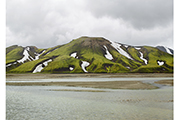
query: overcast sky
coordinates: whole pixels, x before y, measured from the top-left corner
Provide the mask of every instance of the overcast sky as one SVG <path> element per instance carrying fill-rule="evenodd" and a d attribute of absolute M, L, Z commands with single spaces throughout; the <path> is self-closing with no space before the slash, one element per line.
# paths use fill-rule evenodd
<path fill-rule="evenodd" d="M 114 41 L 126 44 L 133 45 L 147 45 L 152 46 L 163 45 L 168 47 L 173 48 L 173 0 L 7 0 L 6 5 L 6 46 L 17 45 L 25 46 L 32 45 L 36 46 L 39 48 L 44 48 L 53 47 L 57 45 L 64 44 L 69 42 L 73 39 L 78 38 L 82 36 L 101 37 Z"/>

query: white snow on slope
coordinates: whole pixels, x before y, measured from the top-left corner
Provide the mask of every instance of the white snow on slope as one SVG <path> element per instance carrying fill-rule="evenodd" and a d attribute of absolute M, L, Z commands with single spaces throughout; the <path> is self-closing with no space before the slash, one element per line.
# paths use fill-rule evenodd
<path fill-rule="evenodd" d="M 30 47 L 27 47 L 26 50 L 30 51 Z"/>
<path fill-rule="evenodd" d="M 50 62 L 53 60 L 51 59 L 50 59 L 46 61 L 41 64 L 38 65 L 33 72 L 34 73 L 41 72 L 41 70 L 45 67 L 42 67 L 42 65 L 47 66 L 49 61 Z"/>
<path fill-rule="evenodd" d="M 136 47 L 135 48 L 136 50 L 140 50 L 142 48 Z"/>
<path fill-rule="evenodd" d="M 71 71 L 75 68 L 72 67 L 69 67 L 69 68 Z"/>
<path fill-rule="evenodd" d="M 50 53 L 52 52 L 47 52 L 45 55 L 49 54 Z"/>
<path fill-rule="evenodd" d="M 13 64 L 17 64 L 17 62 L 19 63 L 23 63 L 27 60 L 31 61 L 36 60 L 38 60 L 40 55 L 44 53 L 46 51 L 44 50 L 41 54 L 35 53 L 33 54 L 37 54 L 36 55 L 34 60 L 33 57 L 30 56 L 28 52 L 29 50 L 30 52 L 30 48 L 28 47 L 27 46 L 24 50 L 23 54 L 24 56 L 22 59 L 18 60 L 16 60 L 18 61 L 7 65 L 5 66 L 8 67 L 12 65 Z"/>
<path fill-rule="evenodd" d="M 39 53 L 34 53 L 38 56 L 35 56 L 35 60 L 38 60 L 40 55 L 44 53 L 46 50 L 43 50 L 42 53 L 38 54 Z"/>
<path fill-rule="evenodd" d="M 12 65 L 11 63 L 9 64 L 7 64 L 6 67 L 8 67 Z"/>
<path fill-rule="evenodd" d="M 123 45 L 127 48 L 128 48 L 128 45 Z"/>
<path fill-rule="evenodd" d="M 113 58 L 113 57 L 109 52 L 106 46 L 104 45 L 103 45 L 106 50 L 106 55 L 105 56 L 107 59 L 112 60 Z"/>
<path fill-rule="evenodd" d="M 143 58 L 143 53 L 142 52 L 138 52 L 140 53 L 140 59 L 142 59 L 145 63 L 146 65 L 148 63 L 147 59 Z"/>
<path fill-rule="evenodd" d="M 42 68 L 43 70 L 42 64 L 41 64 L 37 66 L 33 72 L 34 73 L 41 72 Z"/>
<path fill-rule="evenodd" d="M 10 63 L 5 66 L 8 67 L 12 65 L 13 64 L 17 64 L 17 62 L 13 62 L 15 63 Z"/>
<path fill-rule="evenodd" d="M 128 53 L 121 48 L 120 47 L 121 45 L 112 41 L 109 42 L 111 42 L 111 46 L 113 46 L 119 53 L 132 60 L 133 60 Z"/>
<path fill-rule="evenodd" d="M 34 60 L 29 54 L 27 50 L 29 50 L 28 46 L 27 48 L 25 48 L 23 53 L 24 57 L 22 59 L 18 60 L 17 61 L 17 62 L 22 63 L 23 63 L 27 60 L 31 61 L 32 60 Z M 30 59 L 30 58 L 31 58 L 32 59 Z"/>
<path fill-rule="evenodd" d="M 90 65 L 91 64 L 85 61 L 82 61 L 81 68 L 82 68 L 84 72 L 89 72 L 84 68 L 86 67 Z"/>
<path fill-rule="evenodd" d="M 70 55 L 70 56 L 75 58 L 77 56 L 77 52 L 75 52 Z"/>
<path fill-rule="evenodd" d="M 5 66 L 8 67 L 12 65 L 13 64 L 17 64 L 17 62 L 13 62 L 15 63 L 10 63 Z"/>
<path fill-rule="evenodd" d="M 159 62 L 161 61 L 157 61 L 158 65 L 160 66 L 164 64 L 164 62 L 163 61 Z"/>
<path fill-rule="evenodd" d="M 49 64 L 47 63 L 52 61 L 52 59 L 48 59 L 50 60 L 44 62 L 43 64 L 46 66 L 48 65 Z"/>
<path fill-rule="evenodd" d="M 126 68 L 130 69 L 129 65 L 128 67 L 127 65 Z"/>
<path fill-rule="evenodd" d="M 172 56 L 172 54 L 168 48 L 164 46 L 163 46 L 166 50 L 168 54 L 171 54 Z"/>

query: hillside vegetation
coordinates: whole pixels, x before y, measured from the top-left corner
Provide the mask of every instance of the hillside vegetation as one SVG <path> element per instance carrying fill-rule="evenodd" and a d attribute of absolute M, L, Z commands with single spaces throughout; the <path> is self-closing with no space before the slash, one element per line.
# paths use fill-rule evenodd
<path fill-rule="evenodd" d="M 43 49 L 39 49 L 33 46 L 29 46 L 25 47 L 15 45 L 10 47 L 6 48 L 6 72 L 9 73 L 82 73 L 86 72 L 91 73 L 126 73 L 130 72 L 143 73 L 173 73 L 173 55 L 163 51 L 155 47 L 145 46 L 134 46 L 118 43 L 99 37 L 81 37 L 73 40 L 67 44 L 61 45 L 56 46 L 52 48 Z"/>

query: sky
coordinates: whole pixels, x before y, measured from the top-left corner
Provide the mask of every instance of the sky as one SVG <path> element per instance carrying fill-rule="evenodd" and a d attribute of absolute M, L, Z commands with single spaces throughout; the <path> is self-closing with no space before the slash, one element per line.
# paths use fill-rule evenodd
<path fill-rule="evenodd" d="M 6 47 L 13 45 L 29 46 L 31 45 L 36 46 L 39 48 L 44 48 L 53 47 L 57 45 L 65 44 L 69 42 L 74 39 L 78 38 L 82 36 L 97 37 L 103 37 L 109 40 L 125 44 L 136 46 L 144 45 L 153 46 L 163 45 L 173 49 L 173 0 L 6 0 Z"/>

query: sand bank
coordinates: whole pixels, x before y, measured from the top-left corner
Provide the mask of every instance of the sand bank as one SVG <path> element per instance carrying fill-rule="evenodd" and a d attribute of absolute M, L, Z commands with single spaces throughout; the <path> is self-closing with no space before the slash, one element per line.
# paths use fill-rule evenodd
<path fill-rule="evenodd" d="M 72 82 L 68 81 L 67 82 L 57 81 L 49 81 L 51 82 L 43 81 L 36 81 L 39 79 L 51 79 L 70 78 L 135 78 L 154 77 L 173 77 L 173 74 L 151 73 L 140 74 L 138 73 L 130 73 L 104 74 L 99 73 L 101 74 L 87 73 L 89 74 L 7 74 L 6 77 L 6 85 L 21 86 L 67 86 L 78 87 L 97 88 L 117 89 L 156 89 L 157 87 L 147 83 L 143 83 L 143 82 L 139 80 L 135 81 L 99 81 L 76 81 Z M 158 81 L 154 83 L 160 84 L 169 85 L 167 84 L 173 85 L 173 80 L 161 80 L 163 81 Z M 26 82 L 19 82 L 21 81 L 28 81 Z"/>
<path fill-rule="evenodd" d="M 6 74 L 6 81 L 16 80 L 20 81 L 18 80 L 25 80 L 42 79 L 50 79 L 54 78 L 52 79 L 65 78 L 76 78 L 80 77 L 83 78 L 81 77 L 94 78 L 134 78 L 151 77 L 173 77 L 173 74 L 171 73 L 116 73 L 112 74 L 102 73 L 85 73 L 83 74 Z"/>
<path fill-rule="evenodd" d="M 158 88 L 154 86 L 146 83 L 144 83 L 140 81 L 104 81 L 102 82 L 7 82 L 6 85 L 21 86 L 63 86 L 80 87 L 96 88 L 100 88 L 117 89 L 154 89 Z"/>
<path fill-rule="evenodd" d="M 173 86 L 173 80 L 162 80 L 154 82 L 157 84 L 168 85 Z"/>

